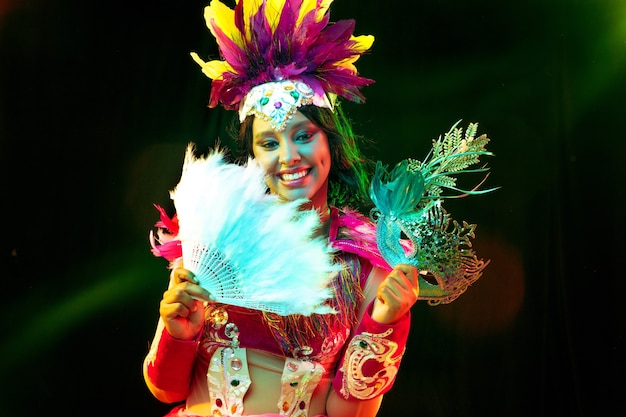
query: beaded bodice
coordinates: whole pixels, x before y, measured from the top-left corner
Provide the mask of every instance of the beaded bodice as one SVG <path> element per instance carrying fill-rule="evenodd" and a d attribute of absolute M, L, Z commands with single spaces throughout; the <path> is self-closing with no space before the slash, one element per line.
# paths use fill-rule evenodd
<path fill-rule="evenodd" d="M 345 251 L 339 251 L 335 256 L 335 261 L 343 264 L 342 270 L 333 282 L 334 298 L 328 302 L 338 313 L 332 314 L 304 316 L 300 315 L 284 316 L 236 306 L 221 304 L 207 304 L 205 308 L 205 327 L 199 346 L 199 363 L 207 364 L 206 378 L 213 415 L 239 416 L 244 412 L 243 400 L 252 383 L 249 373 L 248 352 L 252 349 L 285 359 L 282 371 L 280 397 L 276 405 L 280 415 L 295 417 L 307 416 L 312 394 L 322 378 L 332 379 L 337 369 L 345 345 L 356 325 L 358 309 L 363 297 L 362 291 L 373 264 L 368 259 Z M 337 237 L 337 227 L 331 227 L 331 242 Z M 333 223 L 338 218 L 335 209 Z"/>

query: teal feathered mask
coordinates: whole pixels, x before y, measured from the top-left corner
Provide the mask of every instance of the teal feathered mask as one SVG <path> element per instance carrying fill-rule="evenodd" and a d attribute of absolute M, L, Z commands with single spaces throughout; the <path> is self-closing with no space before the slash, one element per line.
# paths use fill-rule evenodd
<path fill-rule="evenodd" d="M 455 198 L 486 193 L 496 189 L 478 190 L 488 174 L 472 189 L 462 189 L 457 186 L 457 175 L 467 173 L 483 173 L 488 171 L 488 167 L 469 168 L 479 163 L 480 156 L 494 155 L 485 148 L 490 139 L 485 135 L 476 138 L 477 124 L 470 124 L 465 132 L 456 123 L 444 137 L 433 141 L 433 148 L 423 161 L 409 159 L 401 161 L 389 173 L 381 161 L 377 163 L 375 173 L 370 186 L 370 196 L 375 206 L 370 214 L 375 223 L 378 249 L 385 260 L 392 267 L 400 263 L 415 265 L 420 272 L 419 282 L 420 290 L 419 298 L 427 300 L 432 304 L 448 303 L 454 300 L 479 278 L 488 262 L 477 258 L 472 248 L 471 240 L 474 236 L 475 225 L 464 222 L 460 224 L 451 218 L 442 206 L 444 198 Z"/>

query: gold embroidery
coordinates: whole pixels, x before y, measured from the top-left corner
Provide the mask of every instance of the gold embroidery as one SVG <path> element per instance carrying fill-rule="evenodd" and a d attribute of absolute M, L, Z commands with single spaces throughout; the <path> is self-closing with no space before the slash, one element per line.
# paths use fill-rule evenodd
<path fill-rule="evenodd" d="M 365 332 L 354 337 L 347 348 L 345 359 L 341 369 L 343 373 L 342 386 L 340 392 L 347 400 L 350 396 L 362 400 L 372 399 L 383 393 L 383 391 L 393 383 L 398 371 L 398 364 L 404 352 L 398 352 L 398 344 L 385 338 L 393 332 L 393 329 L 389 329 L 382 334 L 374 334 Z M 368 361 L 369 367 L 373 367 L 373 374 L 367 375 L 363 372 Z"/>

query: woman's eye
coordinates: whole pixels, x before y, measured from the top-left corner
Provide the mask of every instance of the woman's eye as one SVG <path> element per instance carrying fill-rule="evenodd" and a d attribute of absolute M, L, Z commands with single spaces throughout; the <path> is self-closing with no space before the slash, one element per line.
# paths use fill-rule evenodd
<path fill-rule="evenodd" d="M 272 149 L 276 147 L 277 146 L 277 142 L 272 140 L 267 140 L 260 143 L 259 146 L 265 149 Z"/>
<path fill-rule="evenodd" d="M 314 135 L 314 133 L 312 132 L 300 132 L 302 133 L 298 133 L 295 137 L 294 140 L 298 142 L 307 142 L 311 140 Z"/>

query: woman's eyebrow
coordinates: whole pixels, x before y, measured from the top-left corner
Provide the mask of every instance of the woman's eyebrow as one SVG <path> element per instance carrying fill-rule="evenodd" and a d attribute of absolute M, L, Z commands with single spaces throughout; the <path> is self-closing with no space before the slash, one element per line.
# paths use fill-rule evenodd
<path fill-rule="evenodd" d="M 276 135 L 276 133 L 274 130 L 268 129 L 269 130 L 261 131 L 256 133 L 253 138 L 255 141 L 264 139 L 268 137 L 271 137 Z"/>
<path fill-rule="evenodd" d="M 263 132 L 258 132 L 254 135 L 254 139 L 261 139 L 266 137 L 270 132 L 268 131 L 261 131 Z"/>
<path fill-rule="evenodd" d="M 291 132 L 302 128 L 315 127 L 316 125 L 312 122 L 308 120 L 302 120 L 290 126 L 288 130 Z M 274 136 L 277 134 L 276 130 L 268 129 L 263 131 L 257 132 L 254 136 L 254 140 L 261 140 L 270 137 Z"/>
<path fill-rule="evenodd" d="M 304 128 L 312 128 L 317 126 L 314 123 L 309 120 L 303 120 L 296 123 L 289 128 L 289 132 L 296 130 Z"/>

